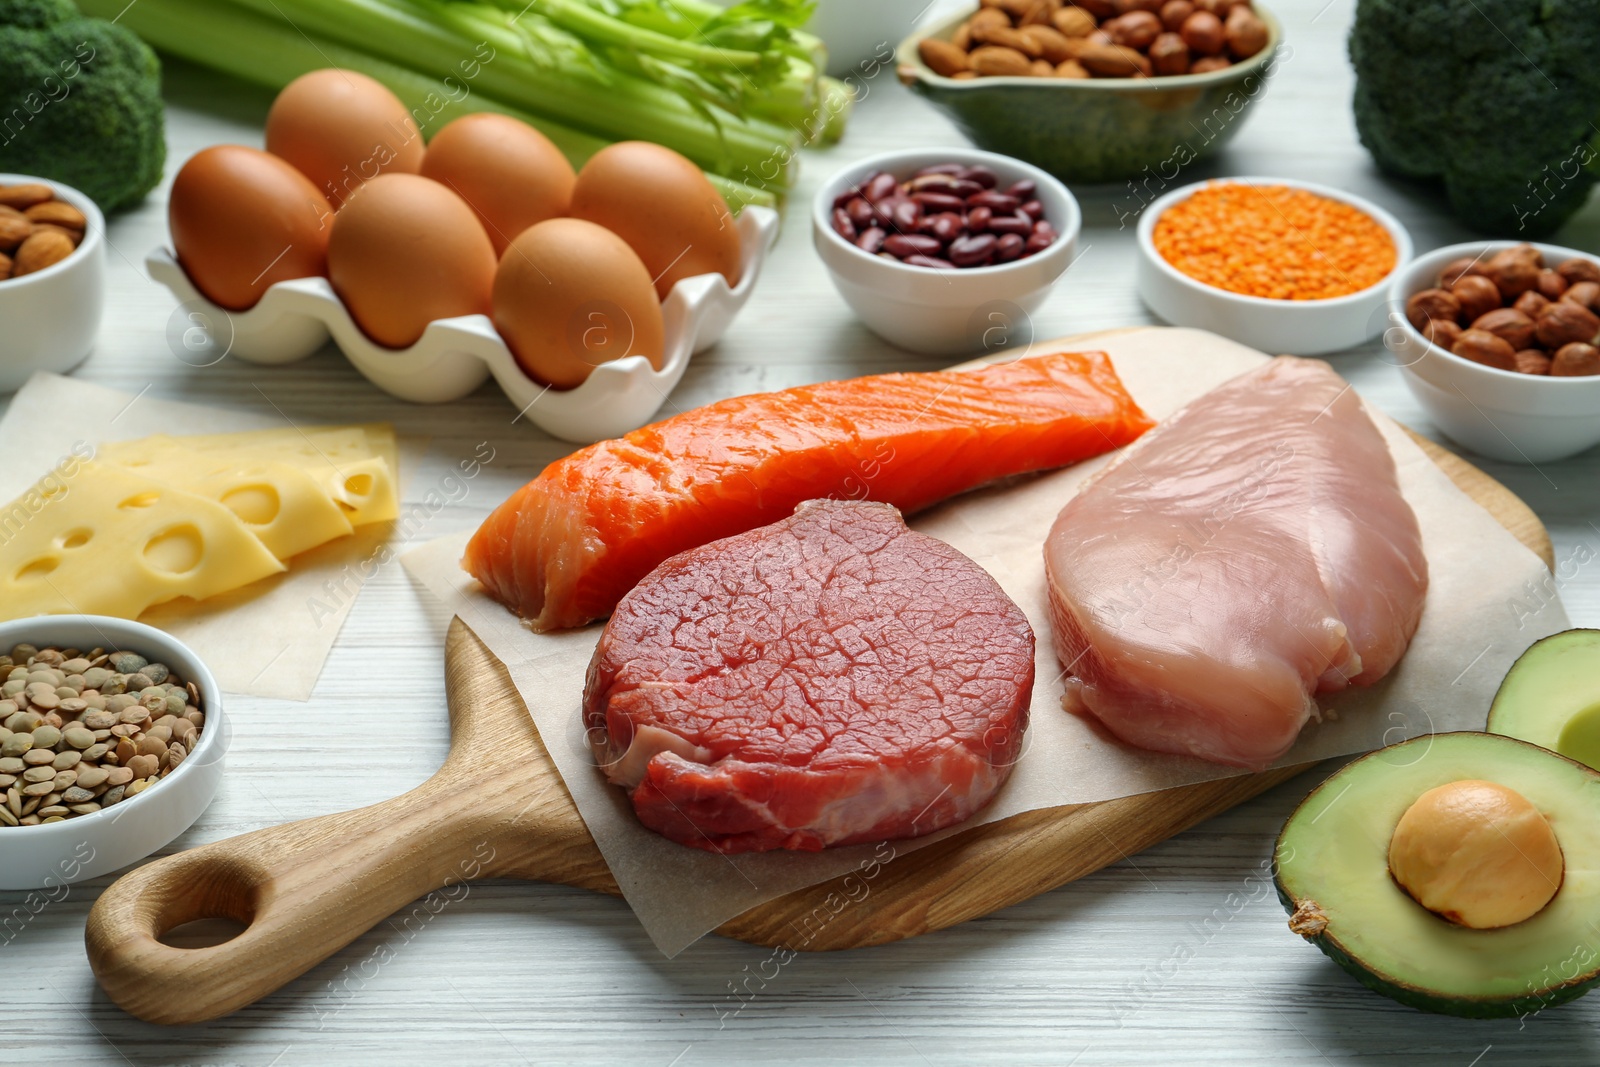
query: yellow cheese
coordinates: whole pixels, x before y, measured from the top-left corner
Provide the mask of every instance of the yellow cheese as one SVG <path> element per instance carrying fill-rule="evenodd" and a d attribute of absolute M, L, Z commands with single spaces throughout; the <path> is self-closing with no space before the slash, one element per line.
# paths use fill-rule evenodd
<path fill-rule="evenodd" d="M 351 533 L 353 528 L 342 507 L 311 472 L 291 464 L 276 462 L 243 463 L 232 460 L 228 452 L 213 456 L 204 452 L 183 456 L 162 456 L 161 461 L 130 469 L 168 485 L 212 499 L 229 508 L 278 559 L 283 560 Z"/>
<path fill-rule="evenodd" d="M 90 462 L 52 491 L 29 490 L 44 495 L 46 501 L 0 543 L 0 620 L 40 614 L 85 613 L 135 618 L 149 607 L 181 597 L 201 599 L 239 588 L 286 569 L 232 511 L 216 501 L 146 478 L 131 470 Z M 14 512 L 19 505 L 14 502 L 4 510 Z"/>
<path fill-rule="evenodd" d="M 179 484 L 227 465 L 248 467 L 272 462 L 297 467 L 316 480 L 330 502 L 338 506 L 350 524 L 358 525 L 391 520 L 399 514 L 394 435 L 385 424 L 341 427 L 289 428 L 231 434 L 174 437 L 161 434 L 134 441 L 110 443 L 101 448 L 100 459 L 141 470 L 152 477 Z"/>

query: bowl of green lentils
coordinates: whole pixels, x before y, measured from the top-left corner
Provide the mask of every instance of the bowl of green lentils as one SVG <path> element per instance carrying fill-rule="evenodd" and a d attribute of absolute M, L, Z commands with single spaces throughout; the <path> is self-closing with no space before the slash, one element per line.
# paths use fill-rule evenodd
<path fill-rule="evenodd" d="M 132 621 L 101 616 L 59 615 L 0 622 L 0 890 L 44 890 L 112 872 L 158 851 L 191 826 L 212 800 L 222 773 L 227 738 L 218 689 L 209 669 L 186 645 L 163 631 Z"/>

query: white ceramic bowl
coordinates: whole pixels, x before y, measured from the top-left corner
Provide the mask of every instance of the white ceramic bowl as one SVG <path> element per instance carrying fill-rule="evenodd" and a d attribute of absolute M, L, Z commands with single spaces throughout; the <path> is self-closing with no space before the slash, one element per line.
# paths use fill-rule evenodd
<path fill-rule="evenodd" d="M 56 197 L 81 211 L 87 220 L 84 238 L 72 255 L 50 267 L 22 277 L 0 281 L 0 394 L 15 392 L 36 372 L 66 373 L 86 358 L 97 338 L 103 308 L 105 283 L 104 218 L 91 199 L 71 187 L 43 178 L 18 174 L 0 174 L 0 185 L 39 183 L 50 186 Z"/>
<path fill-rule="evenodd" d="M 813 203 L 814 244 L 842 297 L 869 328 L 894 345 L 920 353 L 948 357 L 980 354 L 1032 338 L 1027 316 L 1037 309 L 1074 258 L 1081 227 L 1079 205 L 1066 186 L 1038 167 L 1004 156 L 974 149 L 941 147 L 883 153 L 843 168 L 822 185 Z M 914 267 L 863 251 L 834 231 L 830 220 L 835 199 L 874 171 L 885 171 L 904 178 L 924 167 L 943 163 L 986 166 L 997 174 L 1001 188 L 1023 179 L 1033 179 L 1046 216 L 1060 235 L 1050 247 L 1033 256 L 994 266 L 949 270 Z"/>
<path fill-rule="evenodd" d="M 171 252 L 161 247 L 146 257 L 149 274 L 177 296 L 181 308 L 168 339 L 181 359 L 204 366 L 230 355 L 257 364 L 284 364 L 307 358 L 331 338 L 364 376 L 392 395 L 417 403 L 445 403 L 469 394 L 492 375 L 525 420 L 564 440 L 585 444 L 622 435 L 649 422 L 683 375 L 691 356 L 717 342 L 753 291 L 766 255 L 777 236 L 779 219 L 774 210 L 745 207 L 736 220 L 742 243 L 742 272 L 738 286 L 730 288 L 720 273 L 681 279 L 663 303 L 666 348 L 662 370 L 656 371 L 644 356 L 632 356 L 599 365 L 582 385 L 568 390 L 549 389 L 524 372 L 485 314 L 434 320 L 415 344 L 404 350 L 385 348 L 371 341 L 358 327 L 325 277 L 294 279 L 273 284 L 255 306 L 245 311 L 229 311 L 211 303 L 197 290 Z"/>
<path fill-rule="evenodd" d="M 1502 461 L 1529 464 L 1561 460 L 1600 443 L 1600 376 L 1555 378 L 1504 371 L 1459 357 L 1427 341 L 1406 319 L 1405 303 L 1413 293 L 1434 286 L 1443 267 L 1459 257 L 1487 257 L 1518 242 L 1497 241 L 1456 244 L 1428 252 L 1397 273 L 1390 287 L 1385 345 L 1396 355 L 1406 384 L 1433 422 L 1450 438 L 1481 455 Z M 1574 256 L 1599 261 L 1594 255 L 1567 248 L 1535 243 L 1549 267 Z"/>
<path fill-rule="evenodd" d="M 1350 349 L 1377 336 L 1384 327 L 1383 313 L 1391 279 L 1404 269 L 1412 254 L 1412 242 L 1406 230 L 1391 214 L 1371 202 L 1334 188 L 1291 179 L 1247 176 L 1221 179 L 1231 183 L 1290 186 L 1351 205 L 1372 217 L 1390 233 L 1396 247 L 1397 265 L 1388 277 L 1361 291 L 1333 299 L 1290 301 L 1236 294 L 1200 282 L 1175 269 L 1156 250 L 1152 237 L 1155 225 L 1163 213 L 1211 182 L 1201 182 L 1175 189 L 1151 203 L 1143 212 L 1138 227 L 1137 288 L 1146 305 L 1156 314 L 1173 325 L 1205 329 L 1270 354 L 1318 355 Z"/>
<path fill-rule="evenodd" d="M 200 690 L 206 719 L 194 751 L 172 772 L 149 789 L 99 812 L 41 826 L 0 827 L 0 890 L 50 889 L 115 871 L 155 852 L 190 827 L 212 800 L 220 779 L 229 738 L 219 690 L 209 669 L 186 645 L 164 632 L 136 622 L 102 616 L 55 615 L 0 622 L 0 648 L 7 652 L 18 643 L 87 649 L 96 647 L 137 652 L 151 661 L 164 663 Z"/>
<path fill-rule="evenodd" d="M 864 79 L 872 77 L 879 67 L 892 64 L 897 43 L 910 32 L 921 14 L 931 6 L 928 0 L 819 0 L 815 11 L 805 29 L 824 40 L 828 50 L 827 72 L 835 77 Z"/>

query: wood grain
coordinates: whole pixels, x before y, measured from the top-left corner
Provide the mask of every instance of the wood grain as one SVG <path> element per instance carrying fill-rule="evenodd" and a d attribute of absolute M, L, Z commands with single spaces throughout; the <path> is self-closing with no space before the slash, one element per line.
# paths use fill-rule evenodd
<path fill-rule="evenodd" d="M 612 894 L 620 892 L 503 666 L 458 617 L 447 634 L 445 662 L 452 740 L 449 758 L 436 774 L 410 793 L 358 810 L 260 830 L 150 863 L 112 884 L 89 914 L 86 938 L 91 968 L 111 999 L 136 1017 L 159 1023 L 194 1023 L 230 1013 L 278 989 L 415 899 L 477 878 L 508 877 L 559 883 Z M 719 928 L 726 936 L 796 951 L 822 951 L 884 944 L 983 916 L 1100 869 L 1217 814 L 1306 769 L 1293 767 L 1098 803 L 1031 811 L 962 833 L 855 875 L 805 888 L 753 909 Z M 1420 443 L 1451 477 L 1548 564 L 1550 543 L 1534 514 L 1503 486 L 1425 441 Z M 221 945 L 178 949 L 160 938 L 185 922 L 225 917 L 246 925 L 242 933 Z"/>

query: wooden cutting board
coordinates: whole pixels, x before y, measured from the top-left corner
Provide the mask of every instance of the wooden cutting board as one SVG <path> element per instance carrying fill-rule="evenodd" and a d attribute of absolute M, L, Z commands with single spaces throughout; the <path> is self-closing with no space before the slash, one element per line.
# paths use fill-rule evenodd
<path fill-rule="evenodd" d="M 547 881 L 618 895 L 619 890 L 588 832 L 505 669 L 458 617 L 448 631 L 445 654 L 452 748 L 440 772 L 410 793 L 366 808 L 257 831 L 155 861 L 124 876 L 105 891 L 90 913 L 85 937 L 91 966 L 110 999 L 138 1018 L 168 1024 L 194 1023 L 227 1014 L 278 989 L 422 895 L 475 878 L 500 877 Z M 1213 816 L 1305 770 L 1294 767 L 1098 803 L 1032 811 L 962 833 L 875 867 L 870 874 L 832 880 L 768 902 L 726 923 L 718 932 L 745 941 L 797 950 L 831 950 L 876 945 L 943 928 L 998 910 L 1093 872 Z M 1535 514 L 1508 490 L 1464 461 L 1419 438 L 1423 450 L 1464 490 L 1548 564 L 1554 564 L 1550 540 Z M 231 918 L 247 928 L 229 942 L 207 948 L 176 948 L 158 937 L 187 922 Z"/>

